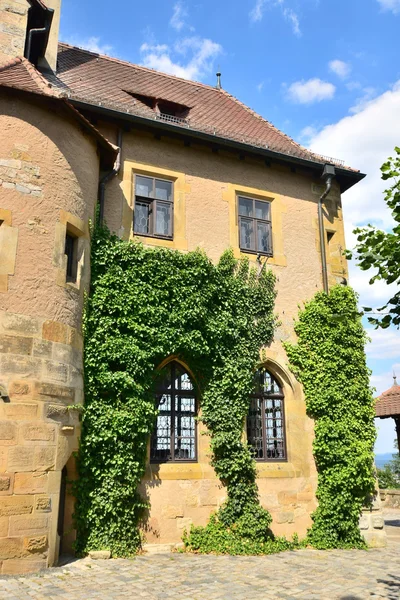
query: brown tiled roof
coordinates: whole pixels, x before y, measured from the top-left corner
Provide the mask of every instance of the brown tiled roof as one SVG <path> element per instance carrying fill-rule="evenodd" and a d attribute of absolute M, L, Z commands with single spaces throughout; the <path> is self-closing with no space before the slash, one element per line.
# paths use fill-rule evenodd
<path fill-rule="evenodd" d="M 389 389 L 380 395 L 375 405 L 376 416 L 381 417 L 400 416 L 400 387 L 395 380 L 394 385 Z"/>
<path fill-rule="evenodd" d="M 64 109 L 72 115 L 74 119 L 79 121 L 82 126 L 90 133 L 94 136 L 100 146 L 106 151 L 108 164 L 112 166 L 117 154 L 117 148 L 106 139 L 80 112 L 76 110 L 58 89 L 54 88 L 32 64 L 25 57 L 17 57 L 0 66 L 0 87 L 10 88 L 61 100 Z"/>
<path fill-rule="evenodd" d="M 26 58 L 22 57 L 17 57 L 0 66 L 0 84 L 1 86 L 19 89 L 37 94 L 57 97 L 60 95 L 58 91 L 52 88 L 51 84 L 44 78 Z"/>
<path fill-rule="evenodd" d="M 203 131 L 223 137 L 300 158 L 320 163 L 329 162 L 325 158 L 315 154 L 298 144 L 267 121 L 227 92 L 201 83 L 190 81 L 106 56 L 100 55 L 62 43 L 59 47 L 57 76 L 64 86 L 68 86 L 70 97 L 75 100 L 153 119 L 157 118 L 155 111 L 134 95 L 143 96 L 184 105 L 190 109 L 186 120 L 175 124 L 179 127 Z"/>

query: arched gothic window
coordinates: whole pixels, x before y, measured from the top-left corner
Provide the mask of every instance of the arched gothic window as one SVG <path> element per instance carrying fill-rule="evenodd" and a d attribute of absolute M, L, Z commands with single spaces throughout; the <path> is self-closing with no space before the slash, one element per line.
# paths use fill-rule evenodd
<path fill-rule="evenodd" d="M 174 361 L 167 364 L 160 372 L 157 380 L 156 391 L 156 405 L 159 412 L 151 440 L 151 446 L 150 459 L 152 463 L 191 461 L 197 461 L 196 396 L 194 386 L 189 375 L 179 363 Z"/>
<path fill-rule="evenodd" d="M 275 378 L 266 370 L 263 368 L 256 372 L 254 380 L 255 382 L 254 392 L 251 396 L 251 400 L 250 407 L 247 419 L 247 440 L 255 459 L 259 461 L 287 461 L 286 440 L 284 406 L 284 395 L 281 387 Z"/>

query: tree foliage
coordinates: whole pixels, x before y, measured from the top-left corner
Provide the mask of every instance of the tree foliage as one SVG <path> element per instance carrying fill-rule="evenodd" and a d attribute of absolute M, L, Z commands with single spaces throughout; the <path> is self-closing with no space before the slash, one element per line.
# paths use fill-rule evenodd
<path fill-rule="evenodd" d="M 366 337 L 357 308 L 357 297 L 351 288 L 336 286 L 327 294 L 318 292 L 300 313 L 294 329 L 298 337 L 297 344 L 285 343 L 292 371 L 304 387 L 308 415 L 315 421 L 315 439 L 313 447 L 318 475 L 317 497 L 319 505 L 313 515 L 313 525 L 308 534 L 308 542 L 318 549 L 363 547 L 364 543 L 359 530 L 359 518 L 364 503 L 374 492 L 373 448 L 376 435 L 374 424 L 373 396 L 369 384 L 369 377 L 364 348 Z"/>
<path fill-rule="evenodd" d="M 137 490 L 145 471 L 148 441 L 157 413 L 154 401 L 155 374 L 158 366 L 168 357 L 176 357 L 189 367 L 196 379 L 201 397 L 202 416 L 210 435 L 212 463 L 227 492 L 227 499 L 216 517 L 220 526 L 244 539 L 270 540 L 269 526 L 272 517 L 259 505 L 255 463 L 242 437 L 243 425 L 248 410 L 254 371 L 258 365 L 260 348 L 271 341 L 275 327 L 274 308 L 274 276 L 268 269 L 258 274 L 246 260 L 237 261 L 230 250 L 225 252 L 216 266 L 200 251 L 183 253 L 162 248 L 150 249 L 136 243 L 122 241 L 104 229 L 96 229 L 92 242 L 92 282 L 84 319 L 85 353 L 85 407 L 82 423 L 82 434 L 78 459 L 79 479 L 75 486 L 77 497 L 75 517 L 78 531 L 77 550 L 81 553 L 98 549 L 110 549 L 115 557 L 133 555 L 141 546 L 140 524 L 148 504 Z"/>
<path fill-rule="evenodd" d="M 400 147 L 395 147 L 396 157 L 390 157 L 381 167 L 382 179 L 391 183 L 385 193 L 385 201 L 391 212 L 395 224 L 391 232 L 386 232 L 370 225 L 363 228 L 357 228 L 354 232 L 357 236 L 357 243 L 354 253 L 359 267 L 363 270 L 377 269 L 376 273 L 370 280 L 370 285 L 379 279 L 389 284 L 395 283 L 400 284 Z M 387 328 L 392 324 L 398 327 L 400 326 L 400 291 L 396 291 L 386 304 L 377 310 L 387 312 L 384 316 L 376 318 L 369 317 L 369 321 L 378 327 Z M 351 259 L 354 252 L 349 251 L 347 255 Z M 371 312 L 372 308 L 363 308 L 367 312 Z"/>

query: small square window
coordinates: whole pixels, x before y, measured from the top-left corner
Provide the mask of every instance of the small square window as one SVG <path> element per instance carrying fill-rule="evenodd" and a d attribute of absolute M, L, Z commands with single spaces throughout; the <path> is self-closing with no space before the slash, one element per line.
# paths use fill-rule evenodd
<path fill-rule="evenodd" d="M 136 175 L 135 180 L 135 199 L 134 232 L 135 234 L 161 238 L 172 239 L 173 235 L 173 185 L 171 181 L 164 180 Z"/>
<path fill-rule="evenodd" d="M 270 256 L 272 255 L 271 209 L 270 202 L 244 197 L 238 197 L 239 211 L 239 244 L 242 251 L 252 252 Z"/>

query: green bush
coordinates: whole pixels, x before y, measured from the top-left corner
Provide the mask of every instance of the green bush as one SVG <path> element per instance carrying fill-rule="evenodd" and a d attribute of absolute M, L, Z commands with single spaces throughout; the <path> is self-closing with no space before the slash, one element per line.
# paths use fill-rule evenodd
<path fill-rule="evenodd" d="M 298 337 L 297 344 L 285 344 L 292 371 L 303 385 L 308 415 L 315 421 L 315 440 L 313 446 L 318 476 L 317 498 L 318 507 L 312 516 L 313 525 L 308 534 L 308 542 L 318 549 L 366 547 L 359 529 L 359 518 L 363 505 L 374 494 L 375 484 L 373 457 L 373 450 L 376 434 L 374 423 L 375 416 L 373 395 L 369 383 L 370 372 L 366 365 L 364 346 L 367 340 L 357 308 L 357 296 L 351 288 L 336 286 L 327 294 L 319 293 L 301 310 L 294 329 Z"/>

